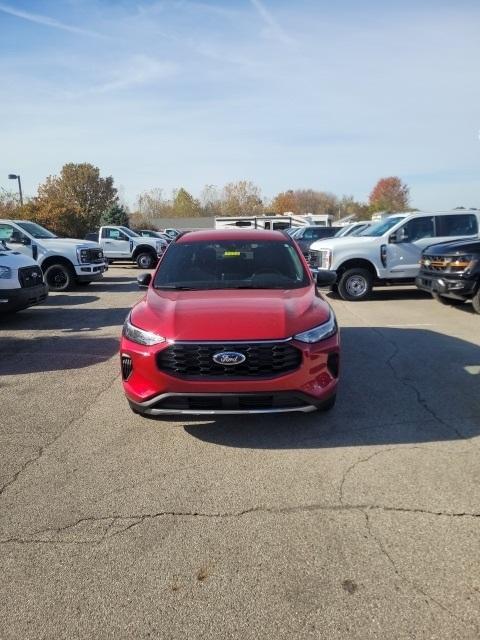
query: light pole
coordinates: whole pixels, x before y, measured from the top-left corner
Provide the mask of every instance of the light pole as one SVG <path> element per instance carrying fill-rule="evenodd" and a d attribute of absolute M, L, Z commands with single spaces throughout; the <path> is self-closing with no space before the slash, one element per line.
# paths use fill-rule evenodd
<path fill-rule="evenodd" d="M 20 200 L 20 204 L 23 208 L 23 198 L 20 175 L 14 174 L 10 174 L 9 173 L 8 178 L 12 180 L 18 180 L 18 187 Z"/>

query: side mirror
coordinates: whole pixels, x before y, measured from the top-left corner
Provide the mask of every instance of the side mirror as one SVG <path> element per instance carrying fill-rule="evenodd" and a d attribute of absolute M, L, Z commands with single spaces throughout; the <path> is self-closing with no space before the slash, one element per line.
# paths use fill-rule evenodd
<path fill-rule="evenodd" d="M 407 238 L 406 232 L 404 227 L 402 227 L 390 235 L 389 239 L 389 243 L 395 244 L 404 242 L 408 239 Z"/>
<path fill-rule="evenodd" d="M 27 246 L 31 245 L 31 240 L 30 238 L 26 236 L 22 236 L 20 240 L 20 244 Z"/>
<path fill-rule="evenodd" d="M 335 271 L 321 270 L 316 273 L 316 282 L 318 286 L 323 287 L 330 286 L 335 284 L 337 279 L 337 274 Z"/>
<path fill-rule="evenodd" d="M 153 276 L 149 273 L 146 273 L 142 274 L 137 277 L 137 281 L 139 288 L 146 288 L 150 285 L 152 277 Z"/>

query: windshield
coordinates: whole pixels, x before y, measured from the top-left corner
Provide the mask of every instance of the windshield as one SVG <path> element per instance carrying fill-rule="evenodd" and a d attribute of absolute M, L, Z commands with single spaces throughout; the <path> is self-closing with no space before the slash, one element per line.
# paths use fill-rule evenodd
<path fill-rule="evenodd" d="M 341 227 L 335 234 L 333 237 L 341 237 L 345 235 L 347 235 L 348 231 L 352 228 L 353 225 L 346 225 L 345 227 Z"/>
<path fill-rule="evenodd" d="M 310 279 L 295 248 L 289 242 L 222 240 L 224 241 L 192 242 L 175 244 L 169 248 L 162 261 L 154 281 L 154 287 L 158 289 L 200 290 L 213 289 L 287 289 L 305 287 L 311 283 Z"/>
<path fill-rule="evenodd" d="M 57 236 L 41 226 L 35 223 L 29 222 L 17 222 L 16 224 L 29 234 L 36 239 L 49 239 L 56 238 Z"/>
<path fill-rule="evenodd" d="M 137 237 L 140 235 L 132 230 L 122 226 L 122 227 L 119 228 L 127 235 L 131 237 Z"/>
<path fill-rule="evenodd" d="M 380 237 L 388 231 L 399 222 L 405 218 L 398 216 L 393 216 L 379 222 L 370 226 L 362 232 L 358 234 L 359 237 L 364 236 L 371 236 Z"/>

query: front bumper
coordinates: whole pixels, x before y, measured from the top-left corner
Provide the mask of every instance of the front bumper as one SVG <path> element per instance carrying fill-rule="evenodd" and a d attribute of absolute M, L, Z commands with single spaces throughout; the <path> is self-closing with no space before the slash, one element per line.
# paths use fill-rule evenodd
<path fill-rule="evenodd" d="M 301 351 L 302 359 L 298 368 L 283 374 L 269 377 L 245 377 L 222 379 L 205 376 L 186 378 L 169 375 L 157 367 L 157 353 L 169 347 L 171 343 L 147 347 L 134 343 L 122 336 L 120 354 L 123 362 L 128 361 L 128 369 L 123 368 L 123 387 L 132 408 L 138 412 L 151 415 L 174 414 L 206 415 L 221 414 L 285 413 L 294 411 L 309 412 L 319 408 L 335 394 L 338 380 L 339 360 L 339 333 L 326 340 L 309 345 L 292 340 L 291 344 Z"/>
<path fill-rule="evenodd" d="M 437 293 L 443 296 L 461 300 L 469 299 L 475 294 L 478 287 L 478 278 L 465 279 L 458 275 L 433 275 L 429 273 L 420 272 L 415 281 L 417 288 L 430 293 Z"/>
<path fill-rule="evenodd" d="M 0 290 L 0 313 L 7 312 L 18 311 L 39 304 L 47 299 L 48 291 L 46 284 L 41 284 L 36 286 L 16 289 L 4 289 Z"/>
<path fill-rule="evenodd" d="M 85 264 L 75 265 L 76 279 L 80 282 L 87 282 L 101 280 L 103 277 L 103 273 L 108 270 L 108 263 L 103 262 L 101 263 Z"/>

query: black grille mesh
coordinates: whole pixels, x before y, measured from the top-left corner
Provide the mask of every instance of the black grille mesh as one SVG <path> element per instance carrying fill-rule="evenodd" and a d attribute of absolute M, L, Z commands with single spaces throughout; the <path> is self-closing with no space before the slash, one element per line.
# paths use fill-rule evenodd
<path fill-rule="evenodd" d="M 39 266 L 32 266 L 30 267 L 24 267 L 19 269 L 19 278 L 20 284 L 22 288 L 27 288 L 37 286 L 43 283 L 43 274 Z"/>
<path fill-rule="evenodd" d="M 213 378 L 236 378 L 269 377 L 283 374 L 296 369 L 301 365 L 302 353 L 290 343 L 244 344 L 217 344 L 193 343 L 191 344 L 174 344 L 158 353 L 157 358 L 157 366 L 164 372 L 177 377 L 186 377 L 207 376 Z M 246 358 L 245 362 L 232 366 L 226 366 L 218 364 L 213 361 L 213 356 L 223 351 L 236 352 L 243 354 Z"/>

